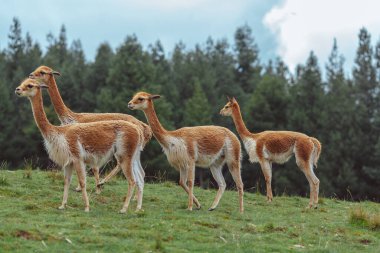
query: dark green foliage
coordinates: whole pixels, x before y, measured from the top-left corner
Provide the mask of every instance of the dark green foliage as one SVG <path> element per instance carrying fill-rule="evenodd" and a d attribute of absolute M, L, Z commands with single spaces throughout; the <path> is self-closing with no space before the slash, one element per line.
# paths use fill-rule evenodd
<path fill-rule="evenodd" d="M 211 119 L 211 112 L 210 107 L 208 103 L 207 98 L 199 82 L 200 81 L 196 81 L 194 85 L 194 90 L 193 95 L 185 104 L 184 121 L 184 125 L 189 126 L 209 125 L 212 124 Z"/>
<path fill-rule="evenodd" d="M 56 79 L 64 101 L 74 112 L 117 112 L 128 113 L 146 122 L 143 112 L 129 111 L 127 105 L 134 93 L 141 90 L 162 95 L 161 99 L 155 101 L 156 112 L 163 126 L 169 130 L 187 126 L 214 124 L 227 127 L 235 132 L 235 128 L 231 119 L 219 115 L 219 111 L 227 101 L 226 96 L 235 97 L 239 101 L 247 127 L 253 132 L 268 130 L 283 130 L 300 131 L 317 138 L 322 142 L 323 150 L 316 174 L 321 180 L 321 195 L 346 198 L 379 200 L 378 186 L 380 182 L 380 112 L 379 108 L 380 58 L 380 42 L 373 48 L 371 44 L 371 36 L 365 28 L 360 30 L 359 41 L 352 78 L 347 77 L 343 67 L 344 59 L 339 53 L 337 42 L 334 41 L 332 51 L 326 66 L 326 79 L 322 78 L 320 66 L 315 55 L 311 53 L 304 65 L 298 65 L 292 77 L 283 61 L 279 58 L 264 65 L 260 63 L 259 52 L 250 27 L 246 25 L 237 28 L 232 46 L 225 39 L 217 40 L 210 38 L 192 48 L 187 48 L 181 41 L 167 54 L 159 40 L 144 48 L 135 35 L 129 35 L 115 51 L 106 43 L 100 44 L 94 62 L 87 61 L 80 40 L 68 41 L 65 26 L 61 27 L 57 37 L 52 33 L 47 34 L 48 46 L 44 54 L 29 33 L 23 34 L 20 22 L 15 18 L 11 24 L 7 47 L 0 50 L 0 161 L 9 161 L 9 169 L 21 166 L 25 158 L 36 161 L 38 167 L 45 168 L 51 165 L 44 149 L 41 135 L 33 120 L 29 101 L 14 96 L 14 89 L 28 74 L 41 64 L 47 65 L 63 74 Z M 274 165 L 273 188 L 276 194 L 298 194 L 307 195 L 309 191 L 307 180 L 292 159 L 285 165 Z M 159 144 L 153 139 L 144 150 L 142 160 L 149 181 L 165 179 L 178 181 L 179 173 L 170 167 Z M 242 173 L 246 191 L 264 192 L 264 179 L 258 165 L 249 163 L 243 150 Z M 196 183 L 205 188 L 216 185 L 207 173 L 197 173 Z M 49 120 L 55 124 L 60 124 L 48 97 L 44 95 L 45 107 Z M 235 187 L 227 169 L 225 175 L 229 187 Z M 269 231 L 278 228 L 269 226 Z M 156 246 L 160 248 L 160 238 Z"/>
<path fill-rule="evenodd" d="M 245 92 L 253 92 L 256 83 L 259 79 L 261 68 L 259 61 L 258 54 L 259 51 L 257 46 L 254 41 L 252 33 L 252 29 L 246 24 L 245 26 L 239 27 L 235 33 L 235 46 L 237 66 L 235 73 L 236 80 Z"/>

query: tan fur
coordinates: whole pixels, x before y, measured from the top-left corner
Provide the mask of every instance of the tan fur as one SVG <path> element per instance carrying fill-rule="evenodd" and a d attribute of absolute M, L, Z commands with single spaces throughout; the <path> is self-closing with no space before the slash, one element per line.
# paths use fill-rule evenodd
<path fill-rule="evenodd" d="M 212 173 L 219 186 L 219 190 L 213 203 L 209 210 L 215 209 L 225 189 L 226 185 L 222 173 L 222 167 L 226 162 L 237 186 L 239 194 L 240 212 L 243 212 L 243 184 L 241 179 L 240 166 L 241 147 L 238 138 L 229 130 L 223 127 L 217 126 L 208 126 L 186 127 L 172 131 L 168 131 L 162 127 L 155 112 L 152 99 L 157 98 L 159 95 L 154 95 L 144 92 L 138 92 L 132 99 L 128 105 L 130 109 L 138 109 L 143 110 L 155 137 L 162 147 L 170 164 L 180 171 L 180 184 L 188 194 L 188 209 L 192 211 L 193 200 L 199 209 L 200 205 L 193 193 L 195 166 L 206 168 L 210 167 Z M 188 183 L 188 188 L 185 184 Z"/>
<path fill-rule="evenodd" d="M 65 173 L 65 181 L 63 201 L 59 209 L 64 209 L 66 205 L 68 196 L 68 191 L 71 180 L 72 170 L 76 170 L 82 191 L 83 198 L 85 203 L 85 211 L 89 211 L 89 203 L 86 188 L 85 165 L 99 167 L 103 165 L 114 156 L 120 163 L 120 165 L 129 183 L 128 192 L 126 200 L 121 211 L 124 212 L 127 210 L 131 196 L 136 183 L 138 184 L 138 202 L 137 209 L 141 208 L 142 201 L 143 181 L 141 183 L 141 177 L 137 178 L 132 174 L 138 175 L 142 170 L 139 158 L 143 143 L 143 135 L 141 129 L 131 123 L 122 120 L 94 122 L 90 123 L 76 123 L 60 126 L 54 126 L 48 120 L 44 111 L 41 90 L 44 85 L 40 84 L 38 80 L 34 79 L 27 79 L 16 89 L 16 93 L 20 96 L 28 97 L 30 99 L 36 123 L 40 130 L 44 138 L 45 146 L 50 158 L 64 169 Z"/>
<path fill-rule="evenodd" d="M 70 110 L 64 103 L 61 96 L 55 81 L 54 75 L 60 75 L 59 73 L 46 66 L 40 66 L 34 71 L 29 75 L 30 78 L 43 80 L 45 84 L 49 87 L 48 92 L 52 102 L 55 110 L 60 120 L 62 125 L 74 123 L 85 123 L 102 121 L 115 120 L 123 120 L 134 124 L 140 128 L 143 132 L 144 136 L 144 140 L 143 147 L 149 142 L 152 136 L 152 132 L 150 127 L 146 124 L 140 121 L 134 117 L 130 115 L 118 113 L 76 113 Z M 101 190 L 100 185 L 102 185 L 111 179 L 113 175 L 116 175 L 120 170 L 120 166 L 118 165 L 99 183 L 99 168 L 93 168 L 95 176 L 96 188 L 96 192 L 100 193 Z M 80 188 L 78 184 L 77 191 L 80 191 Z"/>
<path fill-rule="evenodd" d="M 313 169 L 313 164 L 316 168 L 321 151 L 321 144 L 316 138 L 310 137 L 302 133 L 287 131 L 266 131 L 259 133 L 250 133 L 246 127 L 242 118 L 238 102 L 234 98 L 229 100 L 227 104 L 221 109 L 220 114 L 224 116 L 230 116 L 232 117 L 238 132 L 243 142 L 251 162 L 259 162 L 262 170 L 265 177 L 267 190 L 267 198 L 269 202 L 273 199 L 271 187 L 272 171 L 272 163 L 277 163 L 281 164 L 287 162 L 294 154 L 296 158 L 296 162 L 298 166 L 304 173 L 310 185 L 310 199 L 309 208 L 313 206 L 317 207 L 318 202 L 319 184 L 319 180 L 315 175 Z"/>

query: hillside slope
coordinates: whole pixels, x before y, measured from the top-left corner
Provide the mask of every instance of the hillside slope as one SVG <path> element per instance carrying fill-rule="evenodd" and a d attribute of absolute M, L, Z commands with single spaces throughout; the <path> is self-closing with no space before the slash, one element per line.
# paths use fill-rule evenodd
<path fill-rule="evenodd" d="M 267 204 L 263 195 L 246 193 L 244 198 L 245 202 L 245 212 L 242 216 L 238 211 L 238 199 L 236 191 L 226 191 L 217 209 L 212 212 L 206 211 L 214 198 L 216 191 L 196 188 L 195 193 L 203 206 L 202 210 L 190 212 L 186 210 L 187 196 L 180 186 L 173 183 L 147 184 L 144 192 L 143 205 L 144 212 L 134 213 L 135 200 L 127 214 L 117 214 L 127 190 L 127 181 L 120 178 L 108 183 L 100 195 L 95 194 L 93 177 L 88 177 L 88 187 L 91 209 L 90 213 L 85 213 L 80 193 L 69 191 L 69 207 L 64 211 L 57 210 L 63 193 L 63 172 L 19 171 L 0 170 L 0 252 L 69 252 L 196 252 L 295 252 L 380 252 L 380 231 L 371 229 L 361 225 L 350 223 L 350 210 L 360 207 L 372 214 L 380 213 L 380 204 L 369 202 L 356 203 L 322 198 L 319 210 L 305 210 L 309 199 L 298 197 L 275 197 L 273 203 Z M 71 188 L 76 186 L 75 176 Z"/>

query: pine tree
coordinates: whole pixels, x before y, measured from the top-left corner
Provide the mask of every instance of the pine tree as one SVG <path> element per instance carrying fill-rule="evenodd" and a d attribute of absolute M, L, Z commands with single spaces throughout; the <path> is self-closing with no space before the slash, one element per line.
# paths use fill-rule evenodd
<path fill-rule="evenodd" d="M 306 65 L 301 67 L 299 76 L 296 81 L 296 82 L 291 88 L 290 92 L 292 95 L 288 117 L 290 122 L 289 125 L 292 130 L 303 132 L 309 134 L 318 134 L 321 124 L 324 119 L 323 111 L 324 86 L 321 79 L 321 73 L 318 64 L 317 58 L 312 51 L 307 60 Z"/>
<path fill-rule="evenodd" d="M 68 45 L 66 33 L 66 29 L 64 25 L 62 25 L 60 31 L 58 38 L 57 40 L 52 33 L 47 34 L 48 45 L 48 49 L 46 54 L 44 58 L 44 64 L 51 67 L 55 69 L 61 69 L 66 61 L 67 61 L 68 55 Z"/>
<path fill-rule="evenodd" d="M 33 41 L 29 33 L 26 34 L 25 43 L 24 53 L 25 55 L 22 64 L 24 70 L 28 71 L 32 71 L 40 65 L 41 65 L 41 61 L 42 53 L 40 46 L 37 42 L 33 43 Z"/>
<path fill-rule="evenodd" d="M 278 77 L 272 73 L 268 72 L 263 77 L 250 97 L 245 108 L 244 112 L 246 120 L 246 124 L 249 126 L 253 126 L 253 130 L 257 132 L 268 130 L 283 130 L 287 124 L 287 106 L 289 103 L 289 99 L 288 92 L 286 88 L 286 82 L 280 77 Z"/>
<path fill-rule="evenodd" d="M 192 86 L 188 84 L 193 82 L 193 77 L 191 70 L 191 57 L 189 57 L 189 53 L 186 52 L 186 46 L 181 42 L 176 44 L 174 50 L 171 60 L 171 66 L 170 83 L 168 88 L 173 89 L 169 92 L 171 93 L 165 92 L 171 96 L 170 100 L 174 105 L 176 109 L 173 113 L 173 121 L 175 122 L 175 126 L 179 127 L 183 121 L 184 109 L 184 101 L 189 98 L 192 92 Z"/>
<path fill-rule="evenodd" d="M 88 74 L 84 81 L 86 82 L 85 86 L 88 90 L 88 92 L 83 98 L 88 107 L 94 109 L 94 111 L 101 112 L 104 110 L 97 102 L 96 97 L 99 93 L 101 89 L 106 86 L 106 82 L 108 75 L 109 70 L 112 60 L 114 56 L 112 49 L 108 43 L 102 43 L 98 48 L 95 60 L 89 67 Z"/>
<path fill-rule="evenodd" d="M 13 22 L 10 28 L 10 32 L 8 36 L 9 41 L 8 43 L 8 47 L 6 51 L 7 61 L 7 67 L 6 71 L 7 75 L 7 79 L 11 82 L 16 82 L 22 79 L 23 75 L 23 70 L 19 63 L 21 62 L 24 56 L 24 52 L 25 44 L 23 37 L 22 39 L 22 34 L 20 21 L 16 18 L 13 18 Z"/>
<path fill-rule="evenodd" d="M 334 39 L 333 46 L 332 50 L 328 59 L 328 63 L 326 66 L 326 70 L 327 74 L 328 84 L 332 84 L 329 88 L 330 90 L 335 88 L 333 86 L 335 80 L 340 80 L 344 79 L 344 69 L 343 71 L 344 57 L 341 55 L 339 55 L 337 43 L 337 39 Z"/>
<path fill-rule="evenodd" d="M 184 120 L 183 124 L 186 126 L 209 125 L 211 124 L 211 110 L 206 96 L 198 80 L 196 80 L 194 84 L 194 91 L 192 97 L 186 101 L 184 116 Z"/>
<path fill-rule="evenodd" d="M 261 67 L 259 61 L 259 57 L 258 55 L 259 51 L 257 46 L 252 35 L 252 29 L 247 25 L 238 28 L 235 34 L 235 49 L 237 56 L 237 68 L 235 72 L 236 80 L 241 86 L 244 91 L 249 93 L 253 91 L 255 86 L 260 78 Z"/>
<path fill-rule="evenodd" d="M 354 169 L 356 173 L 356 177 L 361 179 L 361 183 L 354 184 L 357 196 L 366 196 L 372 198 L 377 196 L 372 191 L 373 187 L 377 184 L 376 176 L 377 176 L 376 168 L 380 160 L 376 154 L 379 150 L 380 134 L 379 124 L 380 118 L 378 110 L 379 102 L 378 103 L 380 85 L 376 78 L 376 70 L 378 61 L 377 48 L 374 56 L 371 44 L 371 36 L 365 28 L 362 28 L 359 33 L 359 45 L 356 53 L 355 66 L 353 72 L 356 103 L 355 114 L 358 118 L 358 124 L 359 128 L 356 134 L 361 141 L 360 149 L 355 154 L 355 164 Z M 374 57 L 376 62 L 373 62 Z"/>
<path fill-rule="evenodd" d="M 375 73 L 375 69 L 373 66 L 373 51 L 370 40 L 371 40 L 371 36 L 365 28 L 361 28 L 359 35 L 359 46 L 356 53 L 355 66 L 353 71 L 354 83 L 357 89 L 357 94 L 358 102 L 362 104 L 366 108 L 367 112 L 368 119 L 372 119 L 371 118 L 375 109 L 375 96 L 377 87 Z"/>
<path fill-rule="evenodd" d="M 213 92 L 211 96 L 215 101 L 212 109 L 213 121 L 217 125 L 221 124 L 230 128 L 233 129 L 233 122 L 225 117 L 220 117 L 219 112 L 220 108 L 226 103 L 226 96 L 234 97 L 238 98 L 242 105 L 245 103 L 245 96 L 243 96 L 244 93 L 240 85 L 235 81 L 234 57 L 230 50 L 230 46 L 226 40 L 220 40 L 216 42 L 211 54 L 211 58 L 210 59 L 213 69 L 216 80 L 215 87 L 212 91 Z"/>
<path fill-rule="evenodd" d="M 109 89 L 113 97 L 113 102 L 110 108 L 113 111 L 118 112 L 126 110 L 127 106 L 129 100 L 124 98 L 130 98 L 136 91 L 141 90 L 152 82 L 154 70 L 154 66 L 148 53 L 143 50 L 142 46 L 135 35 L 131 36 L 128 36 L 123 44 L 118 48 L 115 56 L 111 64 L 109 74 L 107 80 L 107 85 L 106 89 Z M 102 99 L 100 96 L 98 99 Z"/>
<path fill-rule="evenodd" d="M 344 57 L 340 55 L 338 50 L 337 41 L 334 39 L 333 47 L 326 65 L 327 81 L 328 91 L 326 95 L 325 106 L 325 111 L 328 116 L 323 122 L 323 129 L 328 130 L 322 132 L 323 136 L 322 142 L 324 146 L 329 148 L 329 152 L 324 152 L 319 168 L 323 173 L 322 177 L 324 186 L 326 193 L 330 194 L 334 193 L 342 197 L 347 196 L 347 189 L 355 190 L 354 184 L 357 179 L 353 170 L 355 162 L 354 157 L 355 157 L 356 147 L 361 145 L 361 140 L 355 134 L 356 131 L 357 119 L 355 115 L 355 102 L 353 98 L 353 88 L 349 81 L 345 79 L 344 72 Z"/>

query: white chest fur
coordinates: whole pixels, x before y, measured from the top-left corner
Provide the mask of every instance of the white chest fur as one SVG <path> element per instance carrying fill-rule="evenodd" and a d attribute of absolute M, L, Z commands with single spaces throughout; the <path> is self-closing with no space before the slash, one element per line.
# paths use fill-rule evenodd
<path fill-rule="evenodd" d="M 67 141 L 63 135 L 56 133 L 58 134 L 53 134 L 45 138 L 44 139 L 44 144 L 47 151 L 50 159 L 60 166 L 65 167 L 68 163 L 72 162 L 70 160 L 71 155 L 70 154 L 70 150 Z"/>
<path fill-rule="evenodd" d="M 188 157 L 187 147 L 185 142 L 183 139 L 169 136 L 171 137 L 166 137 L 167 147 L 163 146 L 163 150 L 168 160 L 171 165 L 178 169 L 187 168 L 191 162 L 189 156 Z"/>
<path fill-rule="evenodd" d="M 252 138 L 245 138 L 243 141 L 245 149 L 249 156 L 250 163 L 259 162 L 259 159 L 257 153 L 256 141 Z"/>

